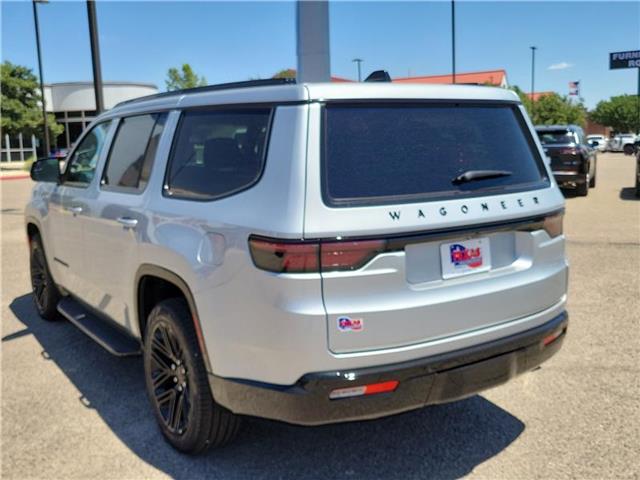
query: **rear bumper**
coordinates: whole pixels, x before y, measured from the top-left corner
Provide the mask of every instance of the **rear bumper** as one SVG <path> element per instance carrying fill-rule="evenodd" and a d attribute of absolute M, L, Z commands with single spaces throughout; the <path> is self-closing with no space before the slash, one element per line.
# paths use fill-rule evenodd
<path fill-rule="evenodd" d="M 576 184 L 582 184 L 587 182 L 587 176 L 585 173 L 562 171 L 555 171 L 553 172 L 556 182 L 560 185 L 571 183 Z"/>
<path fill-rule="evenodd" d="M 560 349 L 565 336 L 568 323 L 568 314 L 564 312 L 543 325 L 502 339 L 452 352 L 402 363 L 378 367 L 307 374 L 292 386 L 282 386 L 235 379 L 227 379 L 213 375 L 209 377 L 213 394 L 217 402 L 236 413 L 273 419 L 301 425 L 314 425 L 375 418 L 419 408 L 427 405 L 457 400 L 474 394 L 482 390 L 504 383 L 518 374 L 532 370 L 552 356 Z M 400 381 L 397 389 L 391 393 L 331 400 L 328 394 L 335 389 L 391 381 Z M 560 331 L 560 336 L 547 345 L 543 344 L 544 339 Z"/>

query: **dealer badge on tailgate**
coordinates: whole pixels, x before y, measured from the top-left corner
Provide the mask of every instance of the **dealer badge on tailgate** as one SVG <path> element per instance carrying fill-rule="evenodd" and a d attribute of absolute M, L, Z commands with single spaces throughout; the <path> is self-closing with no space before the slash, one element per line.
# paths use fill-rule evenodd
<path fill-rule="evenodd" d="M 491 269 L 491 256 L 489 238 L 477 238 L 473 239 L 442 244 L 440 247 L 443 279 L 447 279 L 469 274 L 487 271 Z"/>

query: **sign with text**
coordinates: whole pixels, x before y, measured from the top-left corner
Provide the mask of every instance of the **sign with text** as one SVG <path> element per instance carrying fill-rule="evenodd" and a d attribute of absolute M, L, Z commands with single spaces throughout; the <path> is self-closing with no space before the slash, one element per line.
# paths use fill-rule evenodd
<path fill-rule="evenodd" d="M 635 51 L 631 51 L 619 52 L 610 53 L 610 69 L 636 68 L 640 68 L 640 49 Z"/>

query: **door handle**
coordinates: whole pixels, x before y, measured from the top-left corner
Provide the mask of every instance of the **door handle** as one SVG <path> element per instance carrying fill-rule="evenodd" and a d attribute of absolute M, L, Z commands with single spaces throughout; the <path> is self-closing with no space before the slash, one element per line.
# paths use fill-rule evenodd
<path fill-rule="evenodd" d="M 82 213 L 83 209 L 81 206 L 71 206 L 65 208 L 66 210 L 74 215 L 76 215 Z"/>
<path fill-rule="evenodd" d="M 126 228 L 134 228 L 138 225 L 138 220 L 133 218 L 127 217 L 120 217 L 115 220 Z"/>

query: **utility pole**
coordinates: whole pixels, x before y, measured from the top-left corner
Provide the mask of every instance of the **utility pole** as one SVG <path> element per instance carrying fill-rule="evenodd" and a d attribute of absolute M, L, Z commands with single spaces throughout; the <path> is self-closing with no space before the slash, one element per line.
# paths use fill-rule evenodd
<path fill-rule="evenodd" d="M 95 0 L 87 0 L 87 7 L 89 26 L 91 49 L 95 99 L 96 111 L 98 115 L 104 110 L 103 91 L 99 46 L 99 43 Z"/>
<path fill-rule="evenodd" d="M 531 46 L 532 57 L 531 76 L 531 116 L 532 122 L 534 122 L 535 102 L 534 103 L 535 81 L 535 52 L 537 48 L 536 46 Z"/>
<path fill-rule="evenodd" d="M 456 85 L 456 61 L 455 57 L 456 53 L 455 40 L 455 0 L 451 0 L 451 24 L 452 46 L 452 83 Z"/>
<path fill-rule="evenodd" d="M 39 27 L 36 3 L 46 3 L 46 1 L 40 0 L 33 0 L 32 2 L 35 28 L 36 41 L 38 64 L 40 84 L 41 100 L 43 120 L 44 140 L 44 156 L 48 157 L 50 153 L 50 143 L 46 109 L 46 103 L 44 89 L 43 71 L 42 66 Z"/>
<path fill-rule="evenodd" d="M 363 61 L 363 59 L 357 58 L 353 59 L 352 62 L 355 62 L 357 65 L 357 74 L 358 82 L 361 82 L 361 64 Z"/>

